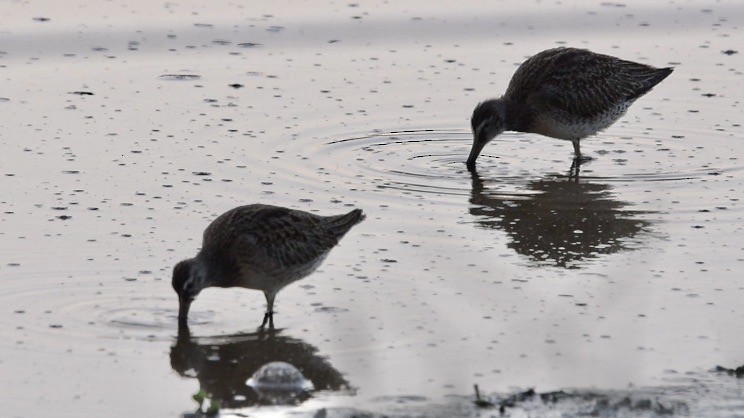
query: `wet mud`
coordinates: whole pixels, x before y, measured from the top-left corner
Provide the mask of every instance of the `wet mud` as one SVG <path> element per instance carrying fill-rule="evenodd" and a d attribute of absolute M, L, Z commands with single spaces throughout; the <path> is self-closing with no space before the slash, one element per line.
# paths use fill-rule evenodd
<path fill-rule="evenodd" d="M 53 3 L 33 1 L 3 3 L 0 66 L 4 82 L 0 96 L 0 384 L 6 416 L 196 416 L 195 392 L 218 402 L 220 416 L 397 417 L 661 416 L 744 417 L 741 374 L 744 283 L 744 178 L 741 86 L 744 7 L 737 1 L 644 2 L 514 1 L 425 2 L 151 2 Z M 515 68 L 532 54 L 558 45 L 584 48 L 659 67 L 675 67 L 674 73 L 635 103 L 618 123 L 580 144 L 590 161 L 572 169 L 572 143 L 531 134 L 505 133 L 483 150 L 474 173 L 464 166 L 473 141 L 469 118 L 476 103 L 502 94 Z M 190 329 L 178 329 L 178 302 L 170 283 L 174 263 L 197 252 L 204 228 L 222 212 L 247 203 L 264 203 L 319 213 L 364 209 L 367 219 L 333 251 L 316 273 L 284 289 L 275 309 L 279 333 L 261 334 L 254 327 L 266 304 L 260 292 L 207 288 L 191 306 Z M 300 395 L 263 397 L 246 384 L 262 366 L 277 360 L 292 365 L 315 389 Z M 471 390 L 480 387 L 480 404 Z"/>

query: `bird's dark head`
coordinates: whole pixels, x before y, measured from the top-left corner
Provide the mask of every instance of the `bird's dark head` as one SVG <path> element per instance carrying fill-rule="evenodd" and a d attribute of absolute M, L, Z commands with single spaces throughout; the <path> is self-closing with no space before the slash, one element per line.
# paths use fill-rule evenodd
<path fill-rule="evenodd" d="M 473 144 L 466 164 L 469 170 L 474 170 L 476 160 L 485 145 L 505 130 L 505 112 L 503 103 L 498 99 L 486 101 L 478 104 L 474 110 L 471 119 L 471 126 L 473 134 Z"/>
<path fill-rule="evenodd" d="M 186 324 L 189 309 L 192 302 L 204 287 L 204 280 L 203 273 L 197 264 L 194 259 L 187 259 L 176 264 L 173 270 L 172 285 L 179 298 L 179 324 Z"/>

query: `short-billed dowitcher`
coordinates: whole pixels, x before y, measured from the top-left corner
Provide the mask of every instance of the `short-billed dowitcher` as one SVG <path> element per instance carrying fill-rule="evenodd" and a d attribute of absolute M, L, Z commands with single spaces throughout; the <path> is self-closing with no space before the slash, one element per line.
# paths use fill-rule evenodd
<path fill-rule="evenodd" d="M 474 141 L 466 164 L 470 170 L 474 170 L 476 160 L 485 145 L 504 131 L 514 131 L 539 134 L 573 142 L 576 163 L 580 163 L 582 158 L 579 144 L 580 140 L 607 128 L 623 116 L 631 104 L 663 80 L 672 72 L 674 68 L 658 68 L 580 49 L 562 47 L 543 51 L 526 60 L 514 73 L 503 97 L 488 100 L 478 104 L 473 113 L 471 120 Z"/>
<path fill-rule="evenodd" d="M 267 303 L 267 309 L 260 328 L 268 324 L 273 329 L 273 307 L 276 294 L 284 287 L 307 276 L 317 269 L 342 237 L 355 225 L 364 220 L 365 216 L 359 208 L 345 214 L 332 216 L 321 216 L 298 210 L 259 204 L 238 207 L 228 211 L 217 218 L 204 230 L 202 248 L 194 258 L 183 260 L 176 264 L 173 271 L 172 285 L 179 298 L 179 325 L 186 325 L 190 304 L 202 289 L 209 287 L 240 287 L 264 291 Z"/>

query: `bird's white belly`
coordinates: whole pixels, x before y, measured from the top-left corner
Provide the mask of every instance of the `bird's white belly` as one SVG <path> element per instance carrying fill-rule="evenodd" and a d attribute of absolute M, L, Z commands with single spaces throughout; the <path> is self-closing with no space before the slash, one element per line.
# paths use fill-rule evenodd
<path fill-rule="evenodd" d="M 593 135 L 609 127 L 624 115 L 632 102 L 626 102 L 594 118 L 581 119 L 560 115 L 542 114 L 535 118 L 531 131 L 532 132 L 551 137 L 571 141 Z"/>
<path fill-rule="evenodd" d="M 328 252 L 310 262 L 298 265 L 284 266 L 272 271 L 259 271 L 246 267 L 242 269 L 239 279 L 237 281 L 237 286 L 256 290 L 276 292 L 286 286 L 309 275 L 317 269 L 324 261 L 328 253 Z"/>

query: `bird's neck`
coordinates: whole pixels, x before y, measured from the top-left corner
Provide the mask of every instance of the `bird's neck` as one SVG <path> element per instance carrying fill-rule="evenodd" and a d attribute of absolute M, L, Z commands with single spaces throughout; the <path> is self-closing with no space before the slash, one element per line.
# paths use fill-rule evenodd
<path fill-rule="evenodd" d="M 495 108 L 502 120 L 506 131 L 516 131 L 525 132 L 525 126 L 520 126 L 520 121 L 526 120 L 525 119 L 522 114 L 525 113 L 526 109 L 508 97 L 504 96 L 496 100 Z"/>
<path fill-rule="evenodd" d="M 195 284 L 200 291 L 208 287 L 214 286 L 214 271 L 208 267 L 209 263 L 205 262 L 205 260 L 200 256 L 203 254 L 199 254 L 195 259 L 194 266 L 194 270 L 192 273 L 195 277 L 196 282 Z"/>
<path fill-rule="evenodd" d="M 197 268 L 202 278 L 202 289 L 209 287 L 224 287 L 227 280 L 225 270 L 227 266 L 233 264 L 226 260 L 217 253 L 207 253 L 202 251 L 196 256 L 197 264 Z"/>
<path fill-rule="evenodd" d="M 512 130 L 511 124 L 510 111 L 511 107 L 507 98 L 503 96 L 496 99 L 492 99 L 490 104 L 491 112 L 498 116 L 499 120 L 503 122 L 505 130 Z"/>

